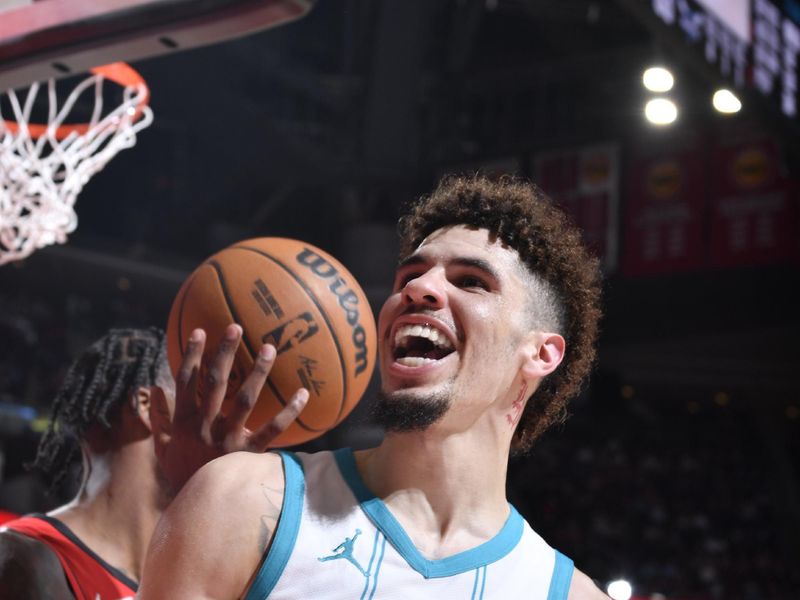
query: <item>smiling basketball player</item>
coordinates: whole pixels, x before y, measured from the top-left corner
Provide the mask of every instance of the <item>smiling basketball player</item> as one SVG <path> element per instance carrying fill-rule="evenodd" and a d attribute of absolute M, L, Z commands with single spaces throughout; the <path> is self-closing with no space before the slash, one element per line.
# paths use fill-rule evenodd
<path fill-rule="evenodd" d="M 471 178 L 446 180 L 403 221 L 403 249 L 392 292 L 380 312 L 379 329 L 382 392 L 375 414 L 388 432 L 380 447 L 358 452 L 347 449 L 313 454 L 232 454 L 209 463 L 192 478 L 161 520 L 148 553 L 141 598 L 246 598 L 250 599 L 417 598 L 555 599 L 606 598 L 568 559 L 545 543 L 504 497 L 509 451 L 525 451 L 548 426 L 563 419 L 567 402 L 579 389 L 592 363 L 599 316 L 599 279 L 596 261 L 587 255 L 576 232 L 538 190 L 528 184 Z M 186 362 L 200 360 L 195 353 Z"/>

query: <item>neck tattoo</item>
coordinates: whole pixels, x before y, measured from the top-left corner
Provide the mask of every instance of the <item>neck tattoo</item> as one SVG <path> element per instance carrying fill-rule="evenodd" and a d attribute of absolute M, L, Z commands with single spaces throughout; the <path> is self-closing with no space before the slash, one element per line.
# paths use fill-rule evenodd
<path fill-rule="evenodd" d="M 513 401 L 511 413 L 506 414 L 506 420 L 510 426 L 515 427 L 521 418 L 524 406 L 524 400 L 527 389 L 527 382 L 523 382 L 519 392 L 515 400 Z"/>

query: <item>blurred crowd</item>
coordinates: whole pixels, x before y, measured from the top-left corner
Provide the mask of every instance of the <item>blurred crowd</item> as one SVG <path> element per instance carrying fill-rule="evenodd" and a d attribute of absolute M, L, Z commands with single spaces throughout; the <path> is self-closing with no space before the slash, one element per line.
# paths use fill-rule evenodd
<path fill-rule="evenodd" d="M 590 398 L 591 407 L 578 408 L 562 430 L 547 434 L 530 457 L 511 461 L 510 496 L 538 532 L 553 545 L 572 557 L 578 567 L 604 583 L 620 578 L 631 582 L 636 596 L 681 599 L 793 600 L 800 597 L 800 572 L 796 532 L 798 524 L 784 521 L 784 490 L 796 484 L 797 471 L 782 472 L 763 437 L 768 429 L 750 407 L 731 402 L 720 405 L 711 400 L 705 405 L 676 398 L 670 407 L 651 402 L 646 398 L 628 400 L 626 409 L 603 411 L 603 398 Z"/>
<path fill-rule="evenodd" d="M 31 406 L 38 411 L 46 411 L 70 361 L 88 345 L 112 326 L 147 326 L 151 323 L 165 327 L 165 315 L 157 314 L 141 303 L 127 300 L 123 295 L 104 301 L 73 293 L 57 298 L 48 298 L 18 290 L 4 290 L 0 295 L 0 354 L 0 402 Z"/>
<path fill-rule="evenodd" d="M 771 444 L 769 418 L 746 402 L 688 402 L 680 397 L 669 403 L 649 401 L 647 395 L 610 399 L 608 387 L 592 391 L 577 401 L 567 423 L 546 434 L 530 456 L 514 458 L 510 466 L 509 497 L 537 531 L 601 584 L 620 578 L 631 581 L 636 596 L 689 599 L 794 600 L 800 597 L 800 576 L 796 521 L 787 518 L 785 490 L 797 489 L 797 456 L 784 461 L 792 468 L 782 470 L 775 452 L 792 451 L 779 443 Z M 69 497 L 69 487 L 46 494 L 47 484 L 24 467 L 32 458 L 53 397 L 71 359 L 110 326 L 163 325 L 164 316 L 123 297 L 100 302 L 74 293 L 55 301 L 17 291 L 0 293 L 0 403 L 0 508 L 16 512 L 46 510 Z M 780 432 L 787 439 L 797 439 L 800 427 L 796 420 Z M 369 423 L 348 421 L 353 441 Z M 349 435 L 339 435 L 336 441 L 347 442 Z"/>

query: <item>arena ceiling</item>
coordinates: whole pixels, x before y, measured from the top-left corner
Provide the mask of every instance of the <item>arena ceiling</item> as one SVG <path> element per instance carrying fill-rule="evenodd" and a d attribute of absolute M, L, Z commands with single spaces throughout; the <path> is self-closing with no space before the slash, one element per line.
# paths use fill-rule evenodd
<path fill-rule="evenodd" d="M 222 44 L 134 62 L 151 87 L 155 124 L 141 133 L 137 146 L 120 154 L 84 190 L 76 205 L 81 224 L 66 246 L 42 250 L 19 266 L 1 268 L 2 285 L 45 286 L 60 294 L 72 286 L 99 294 L 116 295 L 121 272 L 144 302 L 167 305 L 182 278 L 202 258 L 229 243 L 249 236 L 278 235 L 302 238 L 337 253 L 367 226 L 389 235 L 403 204 L 429 189 L 441 173 L 515 160 L 522 175 L 532 175 L 526 157 L 540 150 L 613 139 L 625 144 L 661 143 L 641 119 L 641 69 L 675 49 L 625 0 L 429 0 L 417 2 L 333 0 L 317 3 L 307 16 L 292 24 Z M 798 332 L 796 292 L 790 291 L 782 269 L 755 269 L 731 273 L 674 277 L 635 282 L 610 277 L 606 343 L 610 349 L 607 367 L 618 371 L 633 363 L 645 382 L 693 380 L 699 363 L 685 357 L 711 357 L 715 381 L 746 378 L 741 368 L 749 358 L 766 369 L 778 365 L 767 381 L 780 380 L 776 389 L 797 389 L 791 370 L 799 358 L 788 337 Z M 687 127 L 712 119 L 704 99 L 716 74 L 676 51 L 676 66 Z M 750 339 L 771 351 L 753 358 L 735 339 Z M 742 119 L 757 119 L 772 127 L 773 116 L 752 108 Z"/>

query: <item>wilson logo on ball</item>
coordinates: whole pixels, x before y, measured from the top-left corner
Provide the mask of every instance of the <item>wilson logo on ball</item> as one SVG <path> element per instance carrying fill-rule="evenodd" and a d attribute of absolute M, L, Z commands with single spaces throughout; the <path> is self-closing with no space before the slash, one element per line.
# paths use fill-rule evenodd
<path fill-rule="evenodd" d="M 324 258 L 309 248 L 304 248 L 296 257 L 298 263 L 308 268 L 317 276 L 325 280 L 332 279 L 328 287 L 338 299 L 339 305 L 345 313 L 347 322 L 352 328 L 351 338 L 356 350 L 355 357 L 356 364 L 355 375 L 358 375 L 367 369 L 368 365 L 366 342 L 366 334 L 360 320 L 358 295 L 348 287 L 346 282 L 339 274 L 336 268 Z"/>

